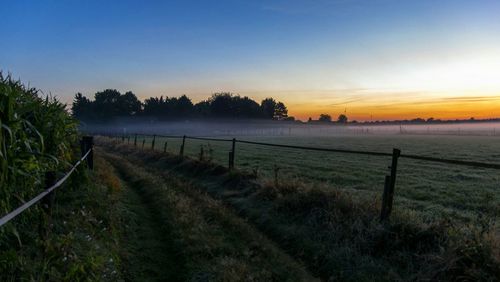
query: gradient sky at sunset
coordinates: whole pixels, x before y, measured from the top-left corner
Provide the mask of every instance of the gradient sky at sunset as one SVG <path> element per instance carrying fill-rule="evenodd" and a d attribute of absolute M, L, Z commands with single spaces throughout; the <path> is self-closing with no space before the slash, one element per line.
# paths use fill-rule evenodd
<path fill-rule="evenodd" d="M 0 69 L 70 103 L 76 91 L 90 96 L 96 91 L 105 88 L 115 88 L 121 91 L 131 90 L 141 98 L 163 95 L 174 96 L 185 94 L 198 101 L 217 91 L 229 91 L 257 99 L 272 96 L 288 104 L 290 114 L 303 119 L 325 113 L 336 115 L 346 110 L 351 119 L 365 120 L 425 117 L 446 118 L 479 118 L 500 117 L 500 1 L 422 0 L 415 1 L 395 0 L 293 0 L 267 1 L 236 0 L 216 1 L 20 1 L 1 2 Z"/>

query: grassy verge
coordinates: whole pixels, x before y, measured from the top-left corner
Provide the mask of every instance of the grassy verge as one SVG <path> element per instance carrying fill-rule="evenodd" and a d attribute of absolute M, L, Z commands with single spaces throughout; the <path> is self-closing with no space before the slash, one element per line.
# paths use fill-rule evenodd
<path fill-rule="evenodd" d="M 271 242 L 224 206 L 218 201 L 195 189 L 185 182 L 177 179 L 164 179 L 122 158 L 107 153 L 106 157 L 116 167 L 128 187 L 134 191 L 130 199 L 142 202 L 142 207 L 147 207 L 149 216 L 141 216 L 136 212 L 141 208 L 129 206 L 129 211 L 137 213 L 135 218 L 141 219 L 142 225 L 150 225 L 145 221 L 156 222 L 155 230 L 164 230 L 162 242 L 149 238 L 139 238 L 153 243 L 153 248 L 140 248 L 151 255 L 150 260 L 162 262 L 162 266 L 166 273 L 148 279 L 159 280 L 169 277 L 169 281 L 179 280 L 190 281 L 314 281 L 301 265 L 276 248 Z M 135 269 L 130 274 L 129 279 L 135 280 L 141 272 L 136 269 L 155 268 L 151 261 L 142 259 L 131 260 L 135 262 Z M 153 252 L 166 248 L 171 257 L 161 257 Z M 138 222 L 128 222 L 127 229 L 137 229 Z M 138 245 L 150 245 L 147 241 Z"/>
<path fill-rule="evenodd" d="M 31 230 L 22 230 L 21 236 L 16 233 L 6 233 L 6 249 L 2 249 L 0 253 L 0 281 L 116 281 L 121 280 L 119 248 L 118 240 L 119 236 L 119 217 L 116 206 L 120 191 L 119 181 L 103 160 L 97 157 L 96 162 L 96 171 L 86 174 L 82 171 L 73 177 L 70 183 L 56 190 L 56 203 L 53 209 L 53 213 L 47 224 L 48 233 L 44 239 L 38 233 L 38 221 Z M 7 224 L 15 224 L 15 220 Z"/>
<path fill-rule="evenodd" d="M 150 151 L 138 151 L 124 145 L 106 143 L 109 148 L 122 153 L 135 163 L 147 166 L 165 179 L 179 178 L 191 181 L 193 186 L 228 204 L 294 257 L 301 259 L 313 273 L 324 279 L 359 281 L 410 280 L 454 280 L 493 281 L 500 277 L 500 251 L 498 230 L 492 224 L 494 219 L 486 217 L 477 220 L 472 224 L 457 223 L 445 218 L 431 221 L 419 217 L 417 212 L 398 210 L 393 216 L 390 223 L 378 223 L 379 203 L 375 200 L 354 199 L 348 192 L 334 189 L 327 190 L 284 179 L 271 183 L 263 183 L 237 172 L 229 172 L 225 169 L 211 164 Z"/>

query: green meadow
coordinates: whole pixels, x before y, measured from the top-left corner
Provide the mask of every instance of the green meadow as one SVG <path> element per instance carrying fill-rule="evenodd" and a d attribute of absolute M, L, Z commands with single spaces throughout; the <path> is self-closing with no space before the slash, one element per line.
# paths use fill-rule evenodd
<path fill-rule="evenodd" d="M 395 209 L 408 209 L 430 218 L 447 216 L 466 221 L 474 220 L 484 213 L 495 216 L 499 214 L 500 199 L 499 186 L 500 171 L 496 170 L 399 158 L 395 198 Z M 357 155 L 358 154 L 321 152 L 236 143 L 235 165 L 237 169 L 272 181 L 285 182 L 300 182 L 315 185 L 319 189 L 335 189 L 347 190 L 360 197 L 381 197 L 384 185 L 384 176 L 389 174 L 390 157 Z M 496 163 L 500 156 L 500 140 L 496 136 L 433 136 L 389 135 L 355 136 L 341 135 L 339 136 L 274 136 L 266 137 L 236 136 L 236 139 L 282 144 L 367 151 L 385 152 L 390 153 L 393 148 L 399 148 L 405 154 L 412 154 L 452 159 Z M 210 141 L 187 139 L 184 154 L 191 158 L 209 160 L 224 166 L 228 166 L 228 156 L 231 149 L 231 142 Z M 166 141 L 168 153 L 179 154 L 182 139 L 156 137 L 155 150 L 163 150 Z M 139 136 L 137 142 L 138 149 L 142 148 L 143 140 L 145 150 L 150 150 L 152 139 Z M 133 135 L 129 142 L 133 145 Z"/>

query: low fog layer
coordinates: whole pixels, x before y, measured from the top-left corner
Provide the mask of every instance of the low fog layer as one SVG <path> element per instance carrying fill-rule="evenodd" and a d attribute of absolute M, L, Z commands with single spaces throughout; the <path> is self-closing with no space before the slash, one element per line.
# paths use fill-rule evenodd
<path fill-rule="evenodd" d="M 88 133 L 110 135 L 118 135 L 139 133 L 144 134 L 200 136 L 272 136 L 295 135 L 362 135 L 385 134 L 417 134 L 440 135 L 465 135 L 500 136 L 500 123 L 493 122 L 481 123 L 431 124 L 399 125 L 347 125 L 333 124 L 285 122 L 255 120 L 239 121 L 220 121 L 173 121 L 157 122 L 119 121 L 106 124 L 95 124 L 81 123 L 81 130 Z"/>

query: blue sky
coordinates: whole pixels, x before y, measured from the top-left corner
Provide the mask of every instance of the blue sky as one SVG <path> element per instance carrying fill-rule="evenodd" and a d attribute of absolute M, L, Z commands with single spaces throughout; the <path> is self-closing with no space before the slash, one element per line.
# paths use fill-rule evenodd
<path fill-rule="evenodd" d="M 205 1 L 3 1 L 0 22 L 3 30 L 0 45 L 0 69 L 68 102 L 77 91 L 89 95 L 102 88 L 115 88 L 122 91 L 131 90 L 141 97 L 186 94 L 196 100 L 204 99 L 215 91 L 230 91 L 258 99 L 272 95 L 288 103 L 291 113 L 301 117 L 326 112 L 333 114 L 348 106 L 360 120 L 374 113 L 379 105 L 386 106 L 386 111 L 405 116 L 417 115 L 419 110 L 410 107 L 405 113 L 405 102 L 434 103 L 452 98 L 476 96 L 489 97 L 496 102 L 500 92 L 498 73 L 500 69 L 500 1 L 394 0 L 375 0 Z M 462 114 L 448 104 L 442 104 L 449 116 Z"/>

